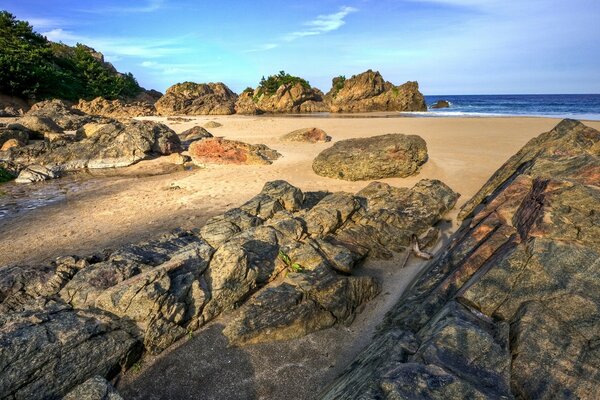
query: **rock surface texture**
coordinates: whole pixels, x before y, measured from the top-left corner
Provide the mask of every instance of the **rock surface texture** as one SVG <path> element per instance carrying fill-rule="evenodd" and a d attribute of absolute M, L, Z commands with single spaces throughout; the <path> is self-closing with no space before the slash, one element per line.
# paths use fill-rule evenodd
<path fill-rule="evenodd" d="M 284 113 L 292 113 L 321 112 L 328 111 L 328 107 L 324 100 L 324 94 L 318 89 L 305 86 L 299 83 L 293 84 L 284 84 L 279 87 L 275 93 L 271 94 L 261 93 L 258 88 L 254 92 L 248 91 L 243 92 L 239 97 L 235 107 L 236 112 L 240 114 Z"/>
<path fill-rule="evenodd" d="M 30 109 L 29 105 L 23 100 L 19 98 L 4 95 L 0 93 L 0 117 L 17 117 L 22 115 Z"/>
<path fill-rule="evenodd" d="M 369 70 L 348 79 L 334 78 L 331 91 L 327 95 L 327 99 L 330 105 L 330 112 L 362 112 L 385 111 L 426 111 L 427 107 L 423 95 L 418 91 L 418 82 L 410 82 L 397 86 L 384 80 L 380 73 L 376 71 Z"/>
<path fill-rule="evenodd" d="M 167 89 L 166 94 L 155 103 L 155 108 L 159 115 L 226 115 L 235 113 L 235 104 L 238 96 L 233 92 L 223 83 L 216 83 L 200 84 L 189 82 L 185 82 L 174 85 Z"/>
<path fill-rule="evenodd" d="M 222 139 L 223 138 L 206 138 L 208 139 L 199 140 L 192 142 L 189 146 L 189 153 L 193 162 L 199 165 L 212 164 L 247 164 L 251 165 L 260 164 L 268 165 L 281 156 L 278 152 L 262 144 L 250 144 L 238 141 Z"/>
<path fill-rule="evenodd" d="M 97 118 L 87 114 L 73 107 L 71 103 L 63 100 L 53 99 L 55 100 L 47 100 L 39 102 L 33 105 L 27 115 L 30 116 L 50 119 L 52 121 L 57 124 L 61 131 L 64 130 L 76 130 L 88 123 L 93 122 L 97 122 Z M 34 131 L 40 129 L 35 129 L 20 121 L 18 121 Z"/>
<path fill-rule="evenodd" d="M 268 182 L 259 194 L 242 205 L 210 219 L 199 232 L 177 231 L 148 242 L 130 245 L 84 258 L 63 257 L 46 266 L 0 266 L 0 397 L 36 399 L 85 396 L 89 393 L 102 393 L 103 398 L 114 398 L 109 386 L 97 376 L 109 379 L 138 360 L 142 352 L 159 353 L 176 341 L 225 312 L 233 311 L 224 332 L 234 345 L 293 338 L 340 323 L 351 323 L 358 307 L 378 294 L 380 286 L 373 277 L 353 274 L 361 260 L 367 257 L 384 257 L 407 246 L 413 236 L 425 232 L 455 204 L 458 195 L 441 182 L 423 180 L 410 190 L 374 182 L 355 195 L 347 193 L 305 193 L 284 181 Z"/>
<path fill-rule="evenodd" d="M 596 399 L 600 383 L 600 198 L 600 132 L 572 120 L 564 120 L 551 131 L 538 136 L 504 164 L 462 210 L 463 224 L 446 250 L 433 260 L 413 286 L 387 315 L 371 343 L 322 396 L 327 399 L 399 398 L 454 399 L 472 398 L 487 399 Z"/>
<path fill-rule="evenodd" d="M 80 100 L 76 107 L 79 110 L 87 114 L 119 119 L 136 117 L 141 116 L 151 116 L 156 114 L 156 110 L 153 104 L 147 101 L 140 101 L 126 102 L 122 100 L 109 100 L 99 97 L 90 101 Z"/>
<path fill-rule="evenodd" d="M 378 179 L 393 177 L 405 177 L 413 175 L 418 172 L 420 166 L 426 162 L 428 157 L 426 143 L 421 137 L 414 135 L 389 134 L 373 137 L 342 140 L 337 142 L 331 147 L 321 152 L 313 162 L 313 169 L 316 174 L 328 177 L 353 181 L 359 180 Z"/>
<path fill-rule="evenodd" d="M 331 141 L 331 137 L 327 135 L 327 133 L 321 129 L 317 128 L 306 128 L 304 129 L 299 129 L 291 132 L 281 137 L 281 140 L 285 141 L 296 142 L 305 142 L 312 143 L 323 142 L 327 142 Z"/>

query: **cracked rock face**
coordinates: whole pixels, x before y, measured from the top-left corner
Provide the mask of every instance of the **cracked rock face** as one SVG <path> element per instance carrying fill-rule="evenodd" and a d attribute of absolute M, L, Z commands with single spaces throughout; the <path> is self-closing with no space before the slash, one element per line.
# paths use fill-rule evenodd
<path fill-rule="evenodd" d="M 164 95 L 155 104 L 156 112 L 160 115 L 226 115 L 235 113 L 235 104 L 238 96 L 233 92 L 223 83 L 215 83 L 201 84 L 189 82 L 184 82 L 169 87 Z"/>
<path fill-rule="evenodd" d="M 375 182 L 355 195 L 344 193 L 306 193 L 284 181 L 267 182 L 260 194 L 240 206 L 210 220 L 199 232 L 177 231 L 148 242 L 128 245 L 114 251 L 108 250 L 86 258 L 62 257 L 50 265 L 34 266 L 7 265 L 0 268 L 0 385 L 10 397 L 35 399 L 88 393 L 112 394 L 104 383 L 90 378 L 97 376 L 109 379 L 138 360 L 142 351 L 158 354 L 181 338 L 222 314 L 229 313 L 224 333 L 232 344 L 239 345 L 294 338 L 341 323 L 351 324 L 358 307 L 379 294 L 379 283 L 371 276 L 352 276 L 361 260 L 367 257 L 388 256 L 381 249 L 388 243 L 395 243 L 394 251 L 401 251 L 409 242 L 397 237 L 398 232 L 404 232 L 405 238 L 425 232 L 455 204 L 458 195 L 440 181 L 422 181 L 410 190 Z M 379 232 L 365 237 L 362 228 L 373 227 Z"/>
<path fill-rule="evenodd" d="M 329 389 L 323 398 L 431 398 L 435 399 L 490 398 L 569 398 L 592 399 L 597 397 L 600 383 L 600 280 L 600 133 L 576 121 L 565 120 L 552 130 L 532 140 L 501 167 L 464 208 L 462 214 L 466 219 L 447 250 L 432 261 L 425 272 L 386 317 L 373 342 Z"/>

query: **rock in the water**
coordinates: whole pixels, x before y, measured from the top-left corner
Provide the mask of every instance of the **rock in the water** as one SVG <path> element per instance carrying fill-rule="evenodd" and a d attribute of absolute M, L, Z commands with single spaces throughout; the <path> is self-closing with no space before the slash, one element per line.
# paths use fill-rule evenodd
<path fill-rule="evenodd" d="M 66 395 L 62 400 L 124 400 L 109 382 L 101 376 L 94 376 L 75 388 Z"/>
<path fill-rule="evenodd" d="M 304 129 L 299 129 L 291 132 L 281 137 L 281 140 L 285 141 L 314 143 L 321 142 L 327 142 L 331 141 L 331 137 L 326 134 L 326 132 L 321 129 L 317 128 L 306 128 Z"/>
<path fill-rule="evenodd" d="M 214 121 L 210 121 L 205 124 L 204 125 L 203 127 L 208 129 L 221 127 L 222 125 L 221 123 Z"/>
<path fill-rule="evenodd" d="M 408 82 L 399 86 L 395 86 L 389 82 L 384 81 L 380 73 L 376 71 L 369 70 L 347 79 L 334 78 L 331 91 L 327 95 L 332 112 L 361 112 L 384 111 L 426 111 L 427 107 L 423 95 L 418 91 L 418 82 Z"/>
<path fill-rule="evenodd" d="M 15 180 L 16 183 L 30 183 L 43 181 L 56 178 L 59 176 L 57 172 L 43 166 L 39 165 L 30 165 L 21 171 L 18 176 Z"/>
<path fill-rule="evenodd" d="M 191 82 L 185 82 L 174 85 L 167 89 L 165 95 L 154 104 L 159 115 L 226 115 L 235 113 L 235 103 L 237 99 L 237 95 L 233 92 L 223 83 L 217 83 L 199 84 Z"/>
<path fill-rule="evenodd" d="M 600 383 L 600 348 L 594 344 L 600 336 L 600 151 L 600 132 L 575 121 L 564 120 L 552 130 L 533 139 L 502 166 L 463 209 L 465 220 L 445 251 L 435 258 L 398 303 L 387 315 L 370 345 L 328 389 L 325 399 L 406 398 L 460 399 L 467 398 L 528 398 L 543 399 L 566 398 L 592 399 L 597 397 Z"/>
<path fill-rule="evenodd" d="M 446 100 L 438 100 L 435 104 L 431 105 L 431 108 L 434 109 L 449 108 L 450 106 L 450 102 Z"/>
<path fill-rule="evenodd" d="M 144 101 L 140 101 L 126 102 L 120 99 L 114 100 L 108 100 L 102 97 L 98 97 L 90 101 L 80 100 L 78 104 L 74 107 L 88 114 L 114 118 L 129 118 L 141 116 L 149 116 L 156 115 L 156 110 L 152 102 Z"/>
<path fill-rule="evenodd" d="M 127 166 L 153 155 L 166 155 L 183 150 L 177 134 L 165 125 L 148 121 L 134 121 L 129 124 L 124 124 L 115 122 L 103 125 L 90 137 L 71 143 L 63 141 L 52 143 L 38 143 L 18 148 L 13 148 L 6 152 L 0 154 L 0 161 L 8 161 L 24 167 L 33 164 L 41 165 L 52 169 L 56 168 L 65 171 L 71 171 L 86 168 L 92 169 L 122 167 Z"/>
<path fill-rule="evenodd" d="M 71 103 L 63 100 L 54 99 L 39 102 L 33 105 L 27 115 L 32 116 L 47 118 L 56 123 L 60 128 L 60 130 L 76 130 L 85 124 L 94 121 L 94 117 L 87 115 L 83 112 L 73 107 Z M 22 124 L 35 131 L 46 132 L 55 132 L 35 129 L 25 124 Z"/>
<path fill-rule="evenodd" d="M 217 138 L 211 138 L 193 142 L 188 149 L 193 162 L 199 165 L 212 164 L 270 164 L 281 156 L 278 152 L 262 144 L 249 144 L 242 142 Z"/>
<path fill-rule="evenodd" d="M 389 134 L 365 138 L 350 139 L 337 142 L 331 147 L 320 153 L 313 162 L 313 169 L 316 174 L 328 177 L 353 181 L 360 180 L 378 179 L 392 177 L 407 177 L 417 173 L 421 165 L 425 163 L 428 157 L 426 143 L 421 137 L 414 135 Z"/>

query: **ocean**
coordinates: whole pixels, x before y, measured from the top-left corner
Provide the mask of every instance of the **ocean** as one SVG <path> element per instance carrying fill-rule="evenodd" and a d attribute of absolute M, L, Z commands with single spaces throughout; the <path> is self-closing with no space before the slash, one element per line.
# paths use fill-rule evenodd
<path fill-rule="evenodd" d="M 588 94 L 586 95 L 457 95 L 425 96 L 426 102 L 429 107 L 439 100 L 448 100 L 451 104 L 450 108 L 438 109 L 430 109 L 426 116 L 433 116 L 447 117 L 458 116 L 531 116 L 565 118 L 570 118 L 584 120 L 600 120 L 600 94 Z M 402 113 L 417 116 L 426 114 L 424 113 Z"/>

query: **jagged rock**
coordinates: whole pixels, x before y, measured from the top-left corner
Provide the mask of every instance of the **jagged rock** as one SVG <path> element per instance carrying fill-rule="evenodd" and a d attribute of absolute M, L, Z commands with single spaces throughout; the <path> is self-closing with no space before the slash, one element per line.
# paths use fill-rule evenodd
<path fill-rule="evenodd" d="M 108 100 L 102 97 L 98 97 L 90 101 L 80 100 L 78 104 L 74 107 L 88 114 L 114 118 L 130 118 L 142 116 L 149 116 L 156 115 L 156 110 L 153 104 L 149 101 L 140 101 L 126 102 L 120 99 L 114 100 Z"/>
<path fill-rule="evenodd" d="M 44 138 L 45 133 L 63 133 L 63 129 L 54 122 L 53 120 L 46 116 L 38 116 L 28 114 L 18 119 L 16 124 L 11 124 L 6 128 L 21 130 L 29 130 L 29 139 L 40 138 Z"/>
<path fill-rule="evenodd" d="M 139 357 L 140 347 L 131 327 L 124 321 L 117 321 L 109 315 L 92 310 L 74 310 L 63 304 L 51 301 L 30 305 L 23 311 L 0 314 L 0 385 L 3 397 L 9 398 L 38 399 L 57 398 L 66 394 L 76 385 L 95 375 L 106 376 L 113 376 L 122 368 L 127 368 L 135 358 Z"/>
<path fill-rule="evenodd" d="M 87 115 L 83 112 L 73 107 L 71 103 L 63 100 L 54 99 L 39 102 L 33 105 L 27 115 L 44 118 L 48 118 L 54 122 L 59 126 L 60 130 L 76 130 L 87 123 L 94 121 L 94 117 Z M 23 123 L 19 120 L 20 123 L 35 131 L 46 132 L 55 132 L 46 130 L 36 129 Z"/>
<path fill-rule="evenodd" d="M 38 182 L 58 178 L 59 174 L 51 169 L 45 167 L 40 165 L 30 165 L 24 169 L 20 172 L 18 176 L 15 180 L 16 183 L 29 183 Z"/>
<path fill-rule="evenodd" d="M 182 150 L 179 139 L 174 131 L 162 124 L 146 121 L 134 121 L 129 124 L 125 124 L 114 122 L 101 127 L 92 137 L 72 143 L 62 141 L 53 143 L 38 143 L 18 148 L 13 148 L 6 152 L 0 154 L 0 161 L 7 161 L 20 165 L 22 169 L 31 164 L 41 165 L 54 170 L 71 171 L 86 168 L 92 169 L 122 167 L 127 166 L 153 155 L 166 155 Z"/>
<path fill-rule="evenodd" d="M 29 105 L 23 100 L 19 98 L 4 95 L 0 94 L 0 117 L 17 117 L 21 116 L 29 110 Z"/>
<path fill-rule="evenodd" d="M 284 84 L 279 87 L 276 92 L 272 94 L 262 93 L 259 88 L 252 92 L 248 91 L 243 92 L 239 97 L 234 108 L 237 114 L 285 113 L 321 112 L 328 111 L 328 107 L 323 101 L 324 94 L 316 88 L 307 87 L 298 82 L 294 84 Z"/>
<path fill-rule="evenodd" d="M 209 129 L 221 127 L 222 125 L 221 123 L 214 121 L 210 121 L 203 125 L 205 126 L 202 127 Z"/>
<path fill-rule="evenodd" d="M 29 130 L 21 125 L 15 124 L 11 124 L 6 127 L 0 127 L 0 147 L 2 147 L 2 151 L 6 151 L 9 147 L 4 145 L 9 141 L 16 141 L 22 144 L 27 144 L 29 140 Z"/>
<path fill-rule="evenodd" d="M 425 141 L 417 135 L 389 134 L 365 138 L 350 139 L 337 142 L 331 147 L 320 153 L 313 162 L 313 169 L 316 174 L 328 177 L 353 181 L 360 180 L 378 179 L 390 177 L 406 177 L 417 173 L 421 165 L 428 161 L 427 149 Z"/>
<path fill-rule="evenodd" d="M 331 141 L 331 137 L 326 134 L 326 132 L 318 128 L 306 128 L 293 131 L 281 137 L 281 140 L 285 141 L 298 142 L 307 142 L 311 143 L 322 142 L 327 142 Z"/>
<path fill-rule="evenodd" d="M 101 376 L 94 376 L 78 386 L 63 397 L 63 400 L 124 400 L 109 382 Z"/>
<path fill-rule="evenodd" d="M 376 71 L 369 70 L 342 81 L 338 78 L 333 78 L 332 89 L 327 95 L 331 112 L 360 112 L 383 111 L 426 111 L 427 107 L 423 95 L 418 91 L 418 82 L 408 82 L 399 86 L 395 86 L 389 82 L 384 81 L 380 73 Z"/>
<path fill-rule="evenodd" d="M 210 138 L 191 143 L 189 147 L 189 152 L 193 162 L 199 165 L 210 164 L 261 164 L 268 165 L 281 156 L 278 152 L 262 144 L 252 144 L 219 138 Z"/>
<path fill-rule="evenodd" d="M 435 104 L 431 105 L 431 108 L 434 109 L 449 108 L 450 106 L 450 102 L 446 100 L 438 100 Z"/>
<path fill-rule="evenodd" d="M 463 209 L 464 222 L 446 250 L 433 260 L 412 287 L 386 316 L 372 343 L 330 387 L 323 398 L 438 398 L 442 399 L 483 398 L 595 398 L 600 380 L 600 350 L 594 344 L 600 336 L 600 229 L 600 188 L 600 133 L 576 121 L 564 120 L 552 130 L 533 139 L 497 171 L 481 190 Z"/>
<path fill-rule="evenodd" d="M 223 83 L 216 83 L 200 84 L 189 82 L 185 82 L 174 85 L 167 89 L 166 94 L 155 103 L 155 107 L 159 115 L 225 115 L 232 114 L 236 111 L 234 107 L 238 96 L 233 92 Z"/>

